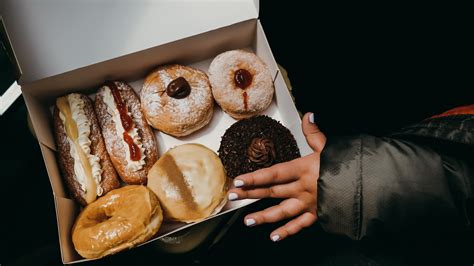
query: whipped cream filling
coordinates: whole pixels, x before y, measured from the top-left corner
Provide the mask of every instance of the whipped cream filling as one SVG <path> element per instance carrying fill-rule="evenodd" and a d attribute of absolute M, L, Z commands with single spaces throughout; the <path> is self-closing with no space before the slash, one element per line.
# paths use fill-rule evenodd
<path fill-rule="evenodd" d="M 76 123 L 78 131 L 78 137 L 77 142 L 82 150 L 86 155 L 92 170 L 92 176 L 96 184 L 97 190 L 96 192 L 99 197 L 103 194 L 103 190 L 100 184 L 102 171 L 100 163 L 100 159 L 98 156 L 91 154 L 91 148 L 90 150 L 91 140 L 89 139 L 91 126 L 83 108 L 85 104 L 80 95 L 74 93 L 68 95 L 67 98 L 71 111 L 72 118 Z M 69 143 L 71 157 L 74 159 L 74 171 L 76 178 L 80 185 L 82 191 L 86 192 L 86 174 L 77 150 L 73 140 L 68 135 L 67 139 Z M 66 119 L 63 114 L 60 111 L 59 115 L 64 127 Z"/>
<path fill-rule="evenodd" d="M 123 138 L 123 134 L 125 130 L 122 124 L 119 111 L 117 107 L 111 91 L 109 87 L 105 86 L 105 89 L 103 95 L 103 102 L 107 105 L 107 109 L 108 113 L 112 116 L 117 134 L 119 136 L 126 151 L 126 155 L 125 158 L 127 163 L 126 170 L 134 172 L 142 169 L 145 164 L 145 150 L 142 144 L 141 139 L 138 133 L 138 129 L 134 126 L 127 132 L 129 136 L 133 139 L 134 144 L 138 145 L 140 152 L 140 160 L 136 161 L 131 160 L 130 152 L 129 147 L 127 143 Z M 127 114 L 132 117 L 130 113 Z"/>

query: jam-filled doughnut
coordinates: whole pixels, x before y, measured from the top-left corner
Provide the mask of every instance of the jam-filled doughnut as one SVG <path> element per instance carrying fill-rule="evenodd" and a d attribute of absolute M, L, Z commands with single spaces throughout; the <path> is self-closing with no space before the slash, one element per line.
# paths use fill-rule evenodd
<path fill-rule="evenodd" d="M 274 90 L 273 82 L 268 67 L 259 57 L 252 53 L 241 50 L 233 50 L 219 54 L 212 62 L 209 69 L 209 77 L 212 87 L 212 92 L 215 99 L 222 109 L 235 119 L 240 119 L 254 116 L 262 112 L 268 108 L 272 101 Z"/>
<path fill-rule="evenodd" d="M 122 180 L 128 184 L 145 184 L 148 171 L 158 158 L 158 150 L 155 137 L 150 126 L 146 122 L 144 116 L 141 111 L 140 102 L 138 97 L 131 86 L 123 82 L 117 81 L 107 81 L 97 92 L 95 100 L 95 109 L 99 123 L 101 127 L 104 138 L 107 151 L 114 166 Z"/>
<path fill-rule="evenodd" d="M 190 67 L 179 65 L 169 65 L 160 67 L 148 75 L 144 83 L 141 93 L 141 98 L 142 108 L 149 124 L 153 127 L 170 135 L 178 137 L 189 135 L 208 124 L 212 118 L 214 104 L 209 81 L 207 76 L 204 72 Z"/>
<path fill-rule="evenodd" d="M 240 120 L 227 129 L 222 138 L 218 152 L 225 169 L 227 176 L 231 178 L 279 163 L 292 160 L 301 156 L 296 141 L 290 131 L 284 126 L 277 121 L 267 116 L 260 116 Z"/>

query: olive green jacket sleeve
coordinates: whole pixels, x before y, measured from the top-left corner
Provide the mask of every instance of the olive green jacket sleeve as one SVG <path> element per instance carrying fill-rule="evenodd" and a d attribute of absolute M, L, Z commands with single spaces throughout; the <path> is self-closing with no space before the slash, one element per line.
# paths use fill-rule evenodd
<path fill-rule="evenodd" d="M 366 135 L 333 138 L 329 138 L 321 157 L 321 170 L 318 182 L 318 216 L 320 224 L 326 231 L 347 236 L 357 240 L 369 236 L 408 234 L 438 231 L 457 231 L 468 230 L 472 227 L 474 204 L 473 197 L 474 183 L 474 115 L 437 119 L 429 121 L 407 128 L 402 132 L 383 138 Z"/>

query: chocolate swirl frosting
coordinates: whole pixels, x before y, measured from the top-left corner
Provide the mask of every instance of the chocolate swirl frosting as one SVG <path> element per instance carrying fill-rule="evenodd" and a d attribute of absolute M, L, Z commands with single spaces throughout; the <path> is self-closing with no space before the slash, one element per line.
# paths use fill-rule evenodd
<path fill-rule="evenodd" d="M 269 138 L 263 137 L 258 137 L 253 139 L 247 150 L 247 156 L 250 161 L 262 166 L 266 167 L 270 166 L 275 161 L 276 155 L 274 144 Z"/>

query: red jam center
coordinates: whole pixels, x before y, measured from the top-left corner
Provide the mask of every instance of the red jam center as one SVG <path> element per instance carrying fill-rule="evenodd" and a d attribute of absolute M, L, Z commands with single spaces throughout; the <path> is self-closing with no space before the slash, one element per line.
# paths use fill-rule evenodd
<path fill-rule="evenodd" d="M 243 90 L 250 86 L 252 82 L 252 74 L 246 70 L 244 69 L 240 69 L 234 72 L 234 81 L 236 86 Z"/>
<path fill-rule="evenodd" d="M 128 114 L 127 108 L 125 104 L 122 100 L 120 93 L 115 83 L 115 82 L 108 81 L 104 84 L 109 87 L 113 96 L 116 106 L 119 112 L 122 125 L 124 129 L 123 137 L 126 143 L 128 144 L 130 153 L 130 159 L 134 161 L 140 160 L 141 156 L 139 147 L 134 143 L 132 138 L 127 132 L 133 128 L 133 120 Z"/>
<path fill-rule="evenodd" d="M 123 132 L 123 137 L 126 143 L 128 144 L 130 153 L 131 160 L 136 161 L 140 160 L 141 156 L 139 147 L 134 143 L 132 138 L 127 132 Z"/>
<path fill-rule="evenodd" d="M 245 110 L 248 110 L 248 97 L 247 92 L 244 91 L 243 94 L 243 98 L 244 106 Z"/>

